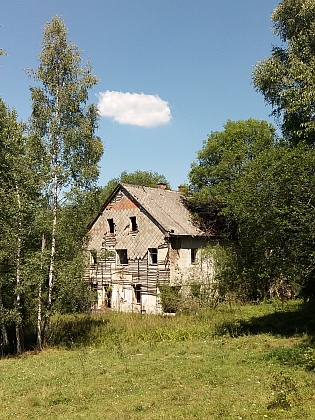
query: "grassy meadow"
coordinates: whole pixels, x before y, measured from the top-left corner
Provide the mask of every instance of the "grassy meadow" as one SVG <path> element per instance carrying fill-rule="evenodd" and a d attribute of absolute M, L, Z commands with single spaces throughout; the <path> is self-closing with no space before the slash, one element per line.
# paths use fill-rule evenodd
<path fill-rule="evenodd" d="M 50 346 L 40 353 L 30 352 L 20 357 L 8 357 L 0 359 L 0 419 L 114 419 L 218 419 L 315 419 L 315 305 L 292 301 L 283 305 L 274 301 L 259 304 L 230 307 L 224 305 L 186 315 L 182 314 L 170 317 L 114 313 L 95 316 L 80 315 L 54 318 Z"/>

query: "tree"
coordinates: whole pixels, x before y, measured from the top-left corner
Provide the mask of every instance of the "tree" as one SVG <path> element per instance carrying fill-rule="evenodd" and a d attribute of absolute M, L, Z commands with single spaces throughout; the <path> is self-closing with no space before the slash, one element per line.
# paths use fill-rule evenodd
<path fill-rule="evenodd" d="M 314 194 L 315 186 L 315 177 L 313 169 L 315 164 L 315 156 L 313 151 L 302 145 L 293 149 L 284 145 L 278 145 L 261 153 L 247 168 L 243 176 L 238 179 L 227 201 L 226 211 L 232 214 L 238 225 L 240 231 L 237 254 L 239 269 L 237 274 L 234 270 L 234 280 L 230 273 L 229 283 L 234 281 L 233 286 L 249 298 L 261 298 L 267 295 L 273 285 L 278 283 L 285 284 L 296 293 L 315 294 L 315 198 Z"/>
<path fill-rule="evenodd" d="M 25 261 L 28 257 L 31 247 L 34 228 L 35 212 L 35 205 L 38 199 L 39 183 L 36 175 L 32 170 L 32 154 L 29 148 L 28 139 L 24 134 L 25 128 L 23 124 L 18 122 L 16 112 L 8 109 L 2 100 L 0 100 L 0 178 L 1 182 L 0 199 L 0 222 L 1 226 L 0 249 L 1 281 L 0 289 L 5 290 L 4 294 L 0 292 L 0 311 L 2 315 L 2 333 L 4 344 L 9 345 L 6 337 L 5 326 L 13 323 L 15 327 L 15 340 L 17 353 L 21 353 L 23 349 L 23 328 L 25 311 L 22 302 L 22 296 L 24 301 L 25 273 Z M 7 316 L 3 316 L 6 310 Z"/>
<path fill-rule="evenodd" d="M 198 152 L 197 161 L 193 163 L 189 176 L 190 183 L 189 188 L 192 195 L 187 202 L 188 207 L 197 215 L 199 223 L 212 235 L 217 234 L 229 237 L 235 237 L 237 228 L 232 215 L 224 211 L 229 196 L 233 190 L 235 183 L 244 173 L 247 167 L 262 151 L 271 147 L 275 142 L 275 128 L 265 121 L 251 119 L 247 120 L 233 121 L 228 120 L 224 127 L 224 131 L 211 133 L 204 142 L 202 149 Z"/>
<path fill-rule="evenodd" d="M 37 148 L 39 161 L 41 159 L 41 170 L 45 176 L 48 201 L 51 207 L 52 221 L 50 237 L 51 242 L 48 281 L 48 295 L 46 309 L 44 331 L 44 341 L 49 330 L 55 272 L 56 236 L 58 221 L 58 211 L 60 207 L 60 200 L 65 198 L 64 191 L 74 189 L 90 189 L 96 181 L 99 173 L 98 163 L 103 152 L 103 147 L 100 139 L 95 135 L 99 114 L 96 106 L 92 104 L 88 105 L 88 92 L 98 81 L 97 77 L 92 74 L 92 69 L 89 63 L 81 68 L 81 50 L 67 39 L 67 28 L 59 16 L 54 16 L 51 22 L 46 23 L 43 33 L 42 50 L 38 58 L 40 64 L 36 71 L 29 71 L 39 85 L 31 88 L 32 108 L 32 114 L 30 120 L 30 131 L 33 142 Z"/>
<path fill-rule="evenodd" d="M 253 84 L 257 91 L 262 93 L 266 102 L 271 105 L 273 109 L 272 113 L 280 124 L 284 137 L 294 145 L 303 140 L 312 145 L 315 145 L 315 81 L 314 77 L 315 61 L 315 0 L 282 0 L 271 16 L 274 34 L 280 37 L 281 46 L 274 46 L 270 57 L 257 63 L 253 72 Z"/>

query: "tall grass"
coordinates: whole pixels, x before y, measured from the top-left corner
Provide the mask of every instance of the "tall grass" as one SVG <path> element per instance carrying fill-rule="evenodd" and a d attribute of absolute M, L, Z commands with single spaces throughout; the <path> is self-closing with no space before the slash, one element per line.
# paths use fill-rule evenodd
<path fill-rule="evenodd" d="M 234 419 L 270 419 L 279 420 L 315 418 L 315 389 L 314 307 L 294 300 L 283 306 L 273 301 L 261 304 L 231 307 L 220 304 L 216 309 L 200 310 L 191 314 L 179 314 L 169 317 L 115 313 L 94 316 L 88 315 L 55 316 L 52 321 L 52 334 L 50 338 L 50 347 L 39 353 L 29 353 L 16 358 L 0 358 L 0 420 L 13 418 L 38 420 L 44 418 L 48 420 L 75 419 L 100 420 L 118 418 L 129 420 Z"/>
<path fill-rule="evenodd" d="M 81 346 L 110 346 L 118 343 L 153 343 L 167 341 L 172 341 L 176 342 L 194 340 L 207 340 L 214 337 L 227 336 L 235 337 L 243 335 L 263 333 L 279 334 L 287 332 L 289 335 L 296 332 L 300 334 L 313 332 L 314 328 L 310 324 L 315 315 L 312 306 L 304 307 L 301 301 L 290 301 L 284 306 L 279 307 L 273 301 L 257 305 L 236 306 L 231 309 L 228 305 L 222 304 L 215 308 L 203 309 L 190 314 L 177 314 L 173 316 L 145 315 L 147 314 L 113 312 L 102 315 L 91 315 L 83 314 L 55 316 L 52 321 L 51 335 L 49 339 L 49 345 L 70 348 Z"/>

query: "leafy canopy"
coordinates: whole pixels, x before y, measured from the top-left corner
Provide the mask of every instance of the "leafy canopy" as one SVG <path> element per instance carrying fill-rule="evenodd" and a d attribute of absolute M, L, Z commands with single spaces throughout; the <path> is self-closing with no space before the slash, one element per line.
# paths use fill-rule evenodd
<path fill-rule="evenodd" d="M 228 120 L 222 132 L 212 132 L 204 142 L 202 149 L 198 152 L 197 159 L 192 165 L 189 175 L 190 184 L 189 188 L 193 195 L 188 201 L 189 209 L 196 213 L 203 228 L 211 234 L 217 234 L 227 236 L 235 235 L 235 224 L 230 216 L 224 210 L 230 195 L 238 178 L 243 175 L 247 167 L 262 151 L 271 147 L 275 141 L 275 128 L 265 121 L 249 119 L 237 121 Z"/>
<path fill-rule="evenodd" d="M 67 28 L 59 16 L 54 16 L 51 22 L 46 23 L 42 43 L 42 51 L 38 58 L 39 64 L 37 71 L 27 70 L 41 86 L 31 87 L 32 102 L 31 131 L 35 141 L 39 142 L 38 151 L 53 182 L 57 179 L 58 187 L 84 187 L 89 186 L 96 181 L 99 173 L 98 163 L 103 151 L 102 141 L 95 135 L 98 124 L 99 114 L 97 108 L 94 104 L 87 104 L 89 90 L 97 83 L 98 78 L 92 74 L 92 69 L 89 63 L 81 67 L 81 52 L 77 46 L 68 40 Z"/>
<path fill-rule="evenodd" d="M 301 139 L 311 145 L 315 145 L 315 80 L 314 76 L 315 62 L 315 0 L 282 0 L 271 16 L 274 34 L 280 38 L 280 46 L 273 46 L 270 57 L 257 63 L 253 72 L 253 84 L 257 91 L 262 93 L 266 102 L 271 105 L 273 109 L 272 114 L 280 124 L 283 136 L 293 144 L 297 144 Z"/>

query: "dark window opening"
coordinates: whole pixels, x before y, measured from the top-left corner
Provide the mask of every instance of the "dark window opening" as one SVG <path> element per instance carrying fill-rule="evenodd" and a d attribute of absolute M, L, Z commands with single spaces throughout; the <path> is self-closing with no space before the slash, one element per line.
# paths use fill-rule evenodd
<path fill-rule="evenodd" d="M 192 248 L 191 251 L 191 263 L 196 263 L 197 261 L 197 253 L 198 249 L 196 248 Z"/>
<path fill-rule="evenodd" d="M 133 286 L 135 294 L 136 300 L 137 303 L 141 303 L 141 284 L 137 284 L 133 285 Z"/>
<path fill-rule="evenodd" d="M 137 223 L 136 221 L 136 217 L 134 216 L 132 217 L 130 217 L 130 229 L 132 232 L 136 232 L 138 229 Z"/>
<path fill-rule="evenodd" d="M 114 234 L 115 232 L 114 227 L 115 227 L 113 219 L 107 219 L 108 225 L 108 230 L 110 234 Z"/>
<path fill-rule="evenodd" d="M 111 308 L 111 303 L 112 291 L 112 287 L 109 285 L 105 285 L 104 289 L 105 293 L 105 303 L 107 308 Z"/>
<path fill-rule="evenodd" d="M 120 250 L 116 250 L 118 258 L 118 260 L 119 264 L 123 265 L 127 265 L 128 264 L 127 249 L 122 249 Z"/>
<path fill-rule="evenodd" d="M 149 251 L 149 263 L 152 264 L 157 264 L 158 262 L 158 252 L 157 248 L 150 248 Z"/>
<path fill-rule="evenodd" d="M 91 264 L 97 264 L 98 260 L 98 258 L 97 251 L 95 250 L 91 250 L 90 253 L 90 258 Z"/>

